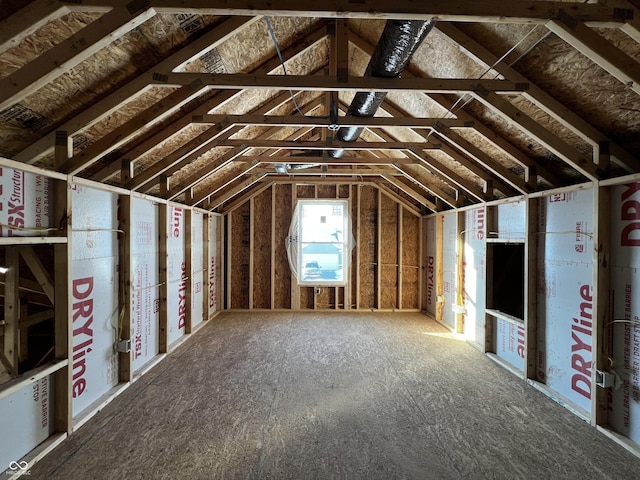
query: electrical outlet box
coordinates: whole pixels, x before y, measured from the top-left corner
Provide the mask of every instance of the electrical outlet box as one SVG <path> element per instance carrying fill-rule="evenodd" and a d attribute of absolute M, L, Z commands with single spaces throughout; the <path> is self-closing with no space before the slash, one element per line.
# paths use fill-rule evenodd
<path fill-rule="evenodd" d="M 615 377 L 614 373 L 596 370 L 596 385 L 602 388 L 607 388 L 614 387 L 615 383 Z"/>

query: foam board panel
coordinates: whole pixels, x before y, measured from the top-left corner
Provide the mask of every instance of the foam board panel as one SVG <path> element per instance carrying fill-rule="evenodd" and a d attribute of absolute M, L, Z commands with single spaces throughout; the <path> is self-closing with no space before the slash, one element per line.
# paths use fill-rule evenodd
<path fill-rule="evenodd" d="M 525 235 L 526 209 L 525 202 L 522 201 L 518 202 L 513 202 L 497 205 L 495 212 L 495 227 L 498 234 L 498 238 L 505 239 L 523 239 Z"/>
<path fill-rule="evenodd" d="M 431 316 L 435 317 L 436 313 L 436 302 L 437 298 L 436 279 L 437 246 L 436 241 L 436 217 L 431 217 L 426 219 L 426 231 L 425 264 L 427 269 L 426 288 L 426 310 Z"/>
<path fill-rule="evenodd" d="M 518 370 L 524 372 L 525 336 L 525 331 L 524 326 L 511 323 L 501 319 L 496 319 L 495 338 L 495 343 L 496 355 L 510 364 Z"/>
<path fill-rule="evenodd" d="M 640 443 L 640 182 L 611 187 L 611 285 L 612 319 L 618 321 L 608 326 L 613 333 L 613 347 L 614 369 L 620 377 L 621 384 L 620 388 L 611 390 L 609 417 L 610 426 L 636 443 Z"/>
<path fill-rule="evenodd" d="M 131 279 L 132 290 L 131 295 L 131 321 L 133 364 L 134 371 L 138 371 L 157 355 L 159 351 L 159 269 L 157 252 L 159 251 L 158 238 L 158 229 L 159 209 L 156 203 L 146 199 L 132 197 L 132 225 L 133 235 Z"/>
<path fill-rule="evenodd" d="M 209 290 L 208 294 L 209 308 L 209 313 L 212 314 L 216 311 L 217 307 L 217 249 L 218 245 L 217 238 L 217 217 L 210 216 L 208 217 L 209 239 Z"/>
<path fill-rule="evenodd" d="M 41 232 L 26 230 L 18 230 L 15 228 L 38 229 L 51 228 L 50 205 L 53 181 L 47 177 L 0 166 L 0 236 L 4 237 L 17 236 L 39 236 L 47 234 Z"/>
<path fill-rule="evenodd" d="M 593 225 L 593 190 L 580 190 L 573 192 L 549 196 L 539 199 L 538 232 L 546 232 L 538 236 L 537 254 L 538 258 L 538 376 L 540 380 L 575 406 L 588 413 L 591 408 L 591 395 L 594 388 L 591 384 L 592 338 L 592 309 L 593 243 L 592 239 Z"/>
<path fill-rule="evenodd" d="M 50 436 L 53 432 L 53 376 L 49 375 L 32 384 L 25 386 L 12 394 L 0 399 L 0 424 L 2 428 L 2 434 L 7 441 L 3 441 L 2 448 L 0 448 L 0 472 L 11 471 L 10 464 L 18 461 Z"/>
<path fill-rule="evenodd" d="M 167 224 L 167 300 L 168 322 L 168 340 L 170 345 L 180 338 L 185 332 L 186 310 L 186 283 L 190 275 L 186 270 L 185 245 L 185 214 L 184 209 L 170 204 L 168 210 L 169 218 Z"/>
<path fill-rule="evenodd" d="M 203 266 L 204 254 L 203 241 L 204 217 L 201 212 L 194 211 L 192 215 L 192 272 L 191 276 L 192 286 L 192 303 L 191 307 L 192 317 L 192 327 L 195 327 L 203 321 L 204 282 L 204 264 Z"/>
<path fill-rule="evenodd" d="M 456 303 L 456 269 L 457 265 L 456 258 L 457 234 L 457 218 L 456 214 L 444 215 L 443 236 L 443 294 L 445 301 L 443 311 L 443 322 L 452 327 L 455 327 L 455 315 L 453 307 Z"/>
<path fill-rule="evenodd" d="M 479 208 L 465 212 L 464 255 L 464 303 L 466 311 L 465 320 L 465 337 L 481 345 L 485 344 L 485 297 L 484 280 L 486 276 L 486 235 L 485 208 Z"/>
<path fill-rule="evenodd" d="M 75 417 L 105 394 L 118 383 L 118 358 L 114 346 L 118 338 L 119 321 L 118 268 L 119 255 L 117 231 L 117 196 L 109 192 L 73 185 L 71 194 L 73 218 L 71 245 L 72 255 L 72 279 L 73 357 L 72 412 Z"/>

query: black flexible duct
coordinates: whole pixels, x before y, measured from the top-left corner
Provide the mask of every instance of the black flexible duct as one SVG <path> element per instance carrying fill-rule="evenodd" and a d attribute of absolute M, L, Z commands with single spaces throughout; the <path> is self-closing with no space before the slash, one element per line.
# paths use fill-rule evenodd
<path fill-rule="evenodd" d="M 373 53 L 364 76 L 384 77 L 391 78 L 398 77 L 408 64 L 414 52 L 436 23 L 431 21 L 399 20 L 388 20 L 380 39 Z M 347 115 L 362 117 L 373 117 L 386 96 L 386 92 L 357 92 L 348 110 Z M 337 140 L 351 142 L 357 140 L 363 129 L 362 127 L 340 127 L 336 134 Z M 329 151 L 329 155 L 335 158 L 340 158 L 344 153 L 343 149 Z"/>

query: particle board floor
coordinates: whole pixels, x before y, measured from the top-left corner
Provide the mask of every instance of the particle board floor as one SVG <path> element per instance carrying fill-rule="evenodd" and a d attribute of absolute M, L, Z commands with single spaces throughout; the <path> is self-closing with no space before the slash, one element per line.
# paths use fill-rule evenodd
<path fill-rule="evenodd" d="M 640 460 L 564 409 L 422 315 L 418 314 L 350 314 L 228 313 L 217 317 L 32 468 L 30 478 L 73 479 L 349 479 L 432 479 L 436 480 L 457 479 L 632 479 L 640 476 Z"/>

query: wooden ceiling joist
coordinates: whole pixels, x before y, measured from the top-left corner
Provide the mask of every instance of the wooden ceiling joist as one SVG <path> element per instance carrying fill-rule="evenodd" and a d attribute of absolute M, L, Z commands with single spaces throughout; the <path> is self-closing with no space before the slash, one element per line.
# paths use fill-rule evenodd
<path fill-rule="evenodd" d="M 331 126 L 328 118 L 321 116 L 317 117 L 293 115 L 286 116 L 282 115 L 229 115 L 220 114 L 214 115 L 192 116 L 193 124 L 204 123 L 215 124 L 223 122 L 246 126 L 295 126 L 300 127 L 304 126 L 325 127 Z M 335 126 L 346 127 L 401 127 L 424 128 L 440 125 L 452 128 L 467 128 L 474 127 L 474 122 L 450 118 L 391 117 L 369 117 L 339 116 Z"/>
<path fill-rule="evenodd" d="M 392 176 L 392 175 L 385 174 L 380 176 L 385 179 L 389 183 L 393 185 L 397 188 L 417 201 L 422 205 L 430 209 L 434 212 L 438 210 L 435 204 L 419 193 L 407 185 Z"/>
<path fill-rule="evenodd" d="M 343 142 L 329 138 L 324 144 L 320 142 L 311 142 L 280 140 L 237 139 L 228 139 L 217 142 L 217 146 L 225 147 L 245 147 L 271 149 L 302 150 L 331 150 L 335 149 L 350 150 L 403 150 L 409 148 L 416 148 L 426 150 L 438 150 L 441 146 L 437 143 L 417 142 L 373 142 L 367 141 Z"/>
<path fill-rule="evenodd" d="M 461 93 L 479 91 L 488 91 L 504 93 L 511 92 L 520 92 L 527 89 L 529 85 L 503 80 L 438 79 L 421 77 L 405 78 L 359 77 L 349 77 L 345 80 L 333 76 L 291 75 L 217 74 L 193 73 L 176 73 L 164 74 L 158 72 L 154 77 L 154 85 L 178 87 L 190 85 L 194 88 L 201 86 L 208 86 L 219 89 L 240 89 L 244 90 L 257 89 L 323 91 L 349 91 L 353 92 L 364 91 L 408 92 L 413 91 L 437 93 Z"/>
<path fill-rule="evenodd" d="M 203 208 L 207 210 L 214 210 L 228 201 L 254 184 L 260 181 L 268 175 L 262 174 L 260 175 L 255 175 L 251 176 L 235 186 L 227 190 L 220 196 L 210 200 L 204 204 Z M 197 206 L 197 203 L 193 204 Z"/>
<path fill-rule="evenodd" d="M 46 54 L 42 55 L 0 81 L 0 111 L 5 109 L 25 98 L 65 73 L 106 46 L 154 16 L 156 12 L 152 9 L 146 8 L 142 2 L 139 8 L 115 8 L 59 44 L 51 48 Z"/>
<path fill-rule="evenodd" d="M 383 0 L 371 0 L 362 3 L 351 0 L 319 0 L 304 3 L 288 2 L 284 5 L 276 4 L 269 0 L 234 1 L 232 8 L 227 0 L 190 0 L 188 8 L 182 0 L 149 0 L 150 6 L 163 13 L 196 13 L 212 15 L 260 15 L 337 18 L 412 19 L 428 19 L 433 18 L 437 20 L 488 23 L 542 23 L 551 18 L 556 18 L 563 9 L 581 21 L 600 26 L 614 26 L 625 22 L 629 15 L 626 10 L 609 5 L 527 0 L 515 2 L 502 2 L 495 0 L 479 2 L 472 0 L 433 0 L 429 2 L 417 2 L 410 0 L 397 0 L 390 2 Z M 83 0 L 82 4 L 88 7 L 97 6 L 121 6 L 130 0 Z"/>

